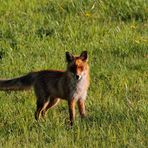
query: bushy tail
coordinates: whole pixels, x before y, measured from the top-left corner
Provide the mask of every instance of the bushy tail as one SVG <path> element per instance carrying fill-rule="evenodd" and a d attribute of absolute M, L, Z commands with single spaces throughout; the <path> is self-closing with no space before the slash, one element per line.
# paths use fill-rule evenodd
<path fill-rule="evenodd" d="M 0 80 L 0 90 L 6 90 L 4 91 L 9 90 L 26 90 L 31 88 L 35 82 L 36 78 L 35 80 L 36 76 L 36 73 L 32 72 L 33 73 L 30 73 L 26 75 L 16 78 L 12 79 Z"/>

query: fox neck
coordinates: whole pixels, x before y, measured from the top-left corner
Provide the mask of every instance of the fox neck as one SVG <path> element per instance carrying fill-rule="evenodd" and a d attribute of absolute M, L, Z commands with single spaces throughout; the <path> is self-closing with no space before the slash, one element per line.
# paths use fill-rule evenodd
<path fill-rule="evenodd" d="M 75 98 L 73 99 L 78 100 L 80 98 L 86 99 L 84 98 L 86 98 L 87 90 L 89 86 L 89 74 L 88 72 L 84 73 L 83 74 L 81 77 L 81 79 L 77 80 L 75 76 L 75 75 L 70 72 L 67 72 L 66 75 L 67 75 L 66 77 L 66 81 L 65 86 L 68 88 L 69 92 L 69 99 L 71 98 Z"/>

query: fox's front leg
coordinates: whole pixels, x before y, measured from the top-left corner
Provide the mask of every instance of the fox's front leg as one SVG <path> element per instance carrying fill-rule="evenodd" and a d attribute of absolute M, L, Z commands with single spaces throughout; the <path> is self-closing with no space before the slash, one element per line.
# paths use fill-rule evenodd
<path fill-rule="evenodd" d="M 81 118 L 85 117 L 86 116 L 85 105 L 85 100 L 81 99 L 79 99 L 77 103 L 78 104 L 78 108 L 80 113 Z"/>
<path fill-rule="evenodd" d="M 72 127 L 75 117 L 75 101 L 76 100 L 72 99 L 68 101 L 69 110 L 70 120 L 70 124 Z"/>

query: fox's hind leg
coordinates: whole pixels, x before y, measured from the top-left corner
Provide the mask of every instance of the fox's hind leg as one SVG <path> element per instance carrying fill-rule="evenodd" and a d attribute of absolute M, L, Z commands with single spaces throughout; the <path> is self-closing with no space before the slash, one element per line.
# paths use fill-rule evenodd
<path fill-rule="evenodd" d="M 41 113 L 42 115 L 43 118 L 50 107 L 51 108 L 57 105 L 60 100 L 61 99 L 57 98 L 50 97 L 50 101 L 48 103 L 44 108 Z"/>
<path fill-rule="evenodd" d="M 49 102 L 48 100 L 38 99 L 37 102 L 37 108 L 35 114 L 35 118 L 37 121 L 40 117 L 41 112 L 48 106 Z"/>
<path fill-rule="evenodd" d="M 34 88 L 35 93 L 37 98 L 37 103 L 36 101 L 37 108 L 35 114 L 35 118 L 37 121 L 40 117 L 42 110 L 44 110 L 47 106 L 49 104 L 49 100 L 48 99 L 50 95 L 48 91 L 44 88 L 43 87 L 42 83 L 37 83 Z"/>

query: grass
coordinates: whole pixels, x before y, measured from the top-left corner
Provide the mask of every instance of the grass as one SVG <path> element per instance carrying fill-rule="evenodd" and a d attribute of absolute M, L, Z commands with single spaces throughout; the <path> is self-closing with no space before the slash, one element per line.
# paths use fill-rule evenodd
<path fill-rule="evenodd" d="M 49 111 L 46 121 L 41 120 L 38 124 L 34 119 L 35 103 L 35 99 L 33 91 L 25 92 L 14 92 L 8 93 L 4 92 L 0 92 L 0 147 L 80 147 L 117 147 L 144 148 L 148 147 L 148 91 L 148 8 L 147 10 L 148 2 L 145 0 L 121 0 L 117 1 L 113 0 L 95 1 L 86 0 L 82 1 L 75 0 L 42 0 L 44 1 L 28 0 L 23 1 L 17 0 L 1 1 L 0 10 L 0 78 L 9 78 L 25 74 L 30 71 L 34 71 L 42 69 L 64 69 L 66 65 L 65 60 L 65 50 L 77 54 L 86 49 L 89 54 L 89 61 L 91 69 L 91 84 L 86 102 L 88 117 L 84 120 L 80 119 L 78 113 L 74 127 L 70 130 L 67 125 L 68 115 L 68 110 L 66 102 L 61 101 L 60 105 Z"/>

